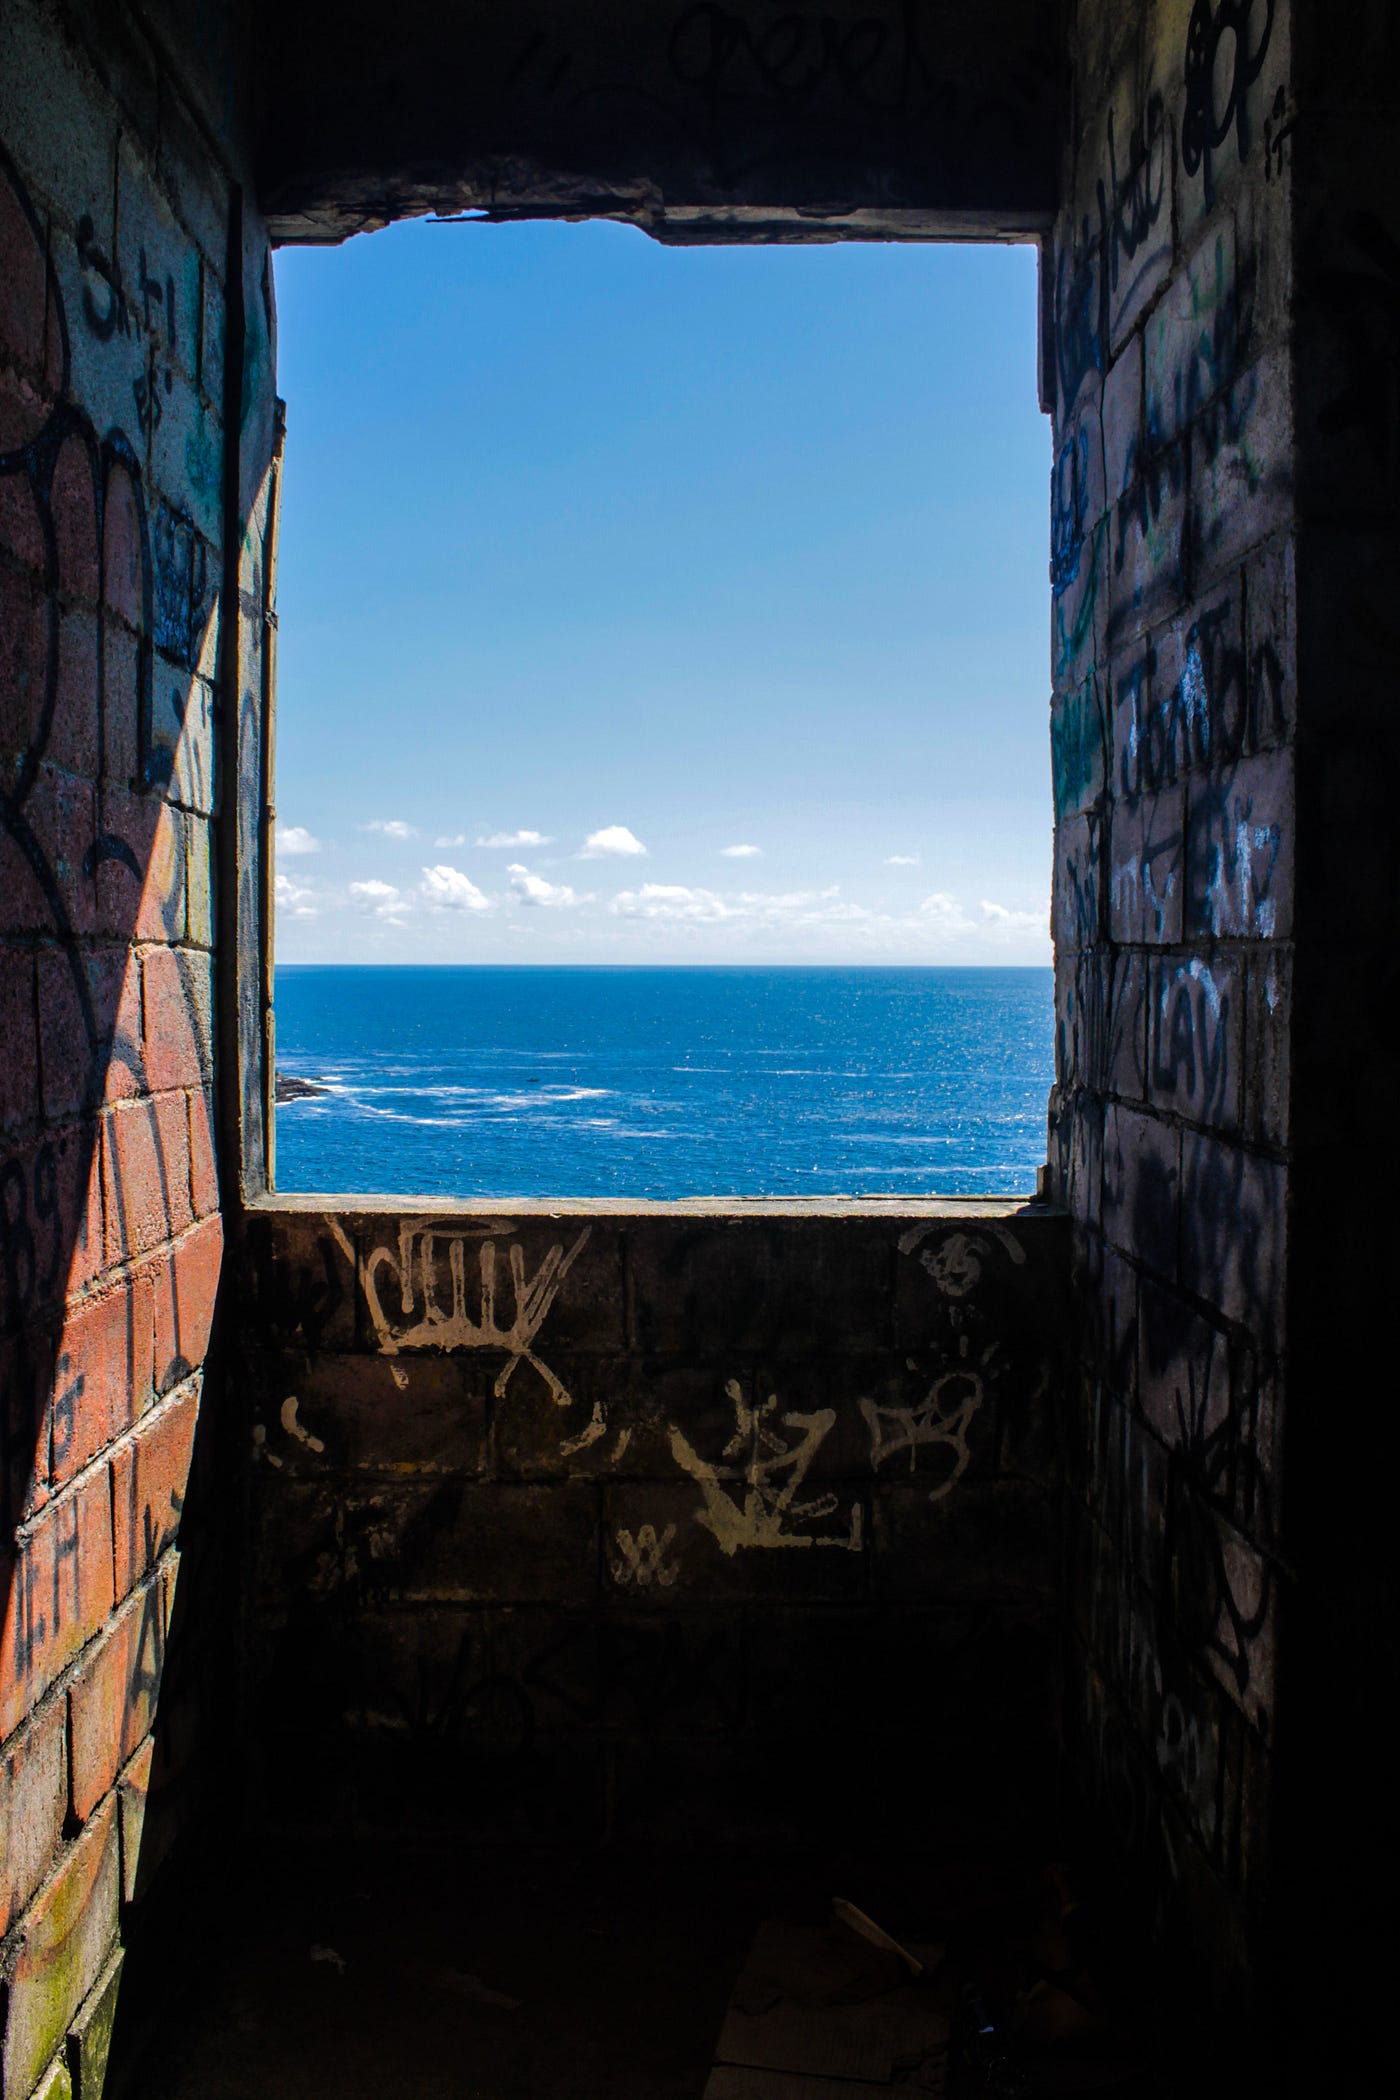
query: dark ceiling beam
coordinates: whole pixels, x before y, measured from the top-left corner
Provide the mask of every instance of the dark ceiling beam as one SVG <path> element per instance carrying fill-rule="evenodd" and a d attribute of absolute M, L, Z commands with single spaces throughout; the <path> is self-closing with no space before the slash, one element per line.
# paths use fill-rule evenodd
<path fill-rule="evenodd" d="M 1028 236 L 1048 226 L 1054 210 L 1065 84 L 1058 0 L 581 0 L 262 0 L 258 71 L 262 93 L 258 161 L 261 202 L 278 241 L 327 242 L 423 212 L 513 217 L 620 216 L 667 240 Z"/>

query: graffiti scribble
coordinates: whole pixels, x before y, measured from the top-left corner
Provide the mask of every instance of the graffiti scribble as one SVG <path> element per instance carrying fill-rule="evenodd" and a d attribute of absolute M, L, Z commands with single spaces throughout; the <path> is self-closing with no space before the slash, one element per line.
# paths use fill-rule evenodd
<path fill-rule="evenodd" d="M 859 1503 L 852 1504 L 846 1535 L 819 1535 L 790 1527 L 815 1523 L 836 1513 L 839 1499 L 833 1492 L 799 1501 L 798 1494 L 818 1450 L 835 1423 L 836 1410 L 828 1408 L 806 1413 L 790 1411 L 777 1418 L 778 1396 L 747 1406 L 739 1382 L 731 1379 L 724 1388 L 735 1410 L 736 1426 L 717 1467 L 699 1457 L 680 1430 L 672 1427 L 669 1440 L 675 1461 L 701 1485 L 705 1501 L 696 1519 L 712 1532 L 726 1556 L 744 1548 L 804 1548 L 824 1546 L 859 1552 L 862 1544 L 862 1511 Z M 778 1427 L 796 1432 L 796 1440 L 788 1441 L 777 1433 Z"/>
<path fill-rule="evenodd" d="M 564 1280 L 591 1234 L 585 1225 L 567 1252 L 561 1242 L 551 1247 L 532 1278 L 526 1277 L 524 1249 L 517 1241 L 509 1245 L 508 1258 L 513 1310 L 507 1322 L 498 1309 L 498 1252 L 495 1240 L 482 1240 L 477 1251 L 477 1306 L 475 1318 L 468 1310 L 467 1254 L 471 1241 L 460 1235 L 447 1235 L 406 1222 L 400 1228 L 397 1256 L 389 1247 L 377 1247 L 364 1261 L 363 1290 L 380 1351 L 390 1355 L 409 1349 L 458 1350 L 498 1350 L 508 1358 L 494 1384 L 495 1395 L 502 1398 L 518 1364 L 523 1361 L 538 1373 L 558 1406 L 571 1405 L 571 1397 L 561 1380 L 535 1355 L 533 1345 Z M 398 1276 L 402 1325 L 393 1325 L 379 1295 L 379 1273 L 386 1269 Z M 451 1291 L 450 1307 L 439 1302 L 438 1246 L 445 1238 Z"/>

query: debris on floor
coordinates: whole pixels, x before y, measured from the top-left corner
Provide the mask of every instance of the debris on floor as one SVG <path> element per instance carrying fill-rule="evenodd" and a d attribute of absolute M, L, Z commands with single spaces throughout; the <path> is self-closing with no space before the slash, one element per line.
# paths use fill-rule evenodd
<path fill-rule="evenodd" d="M 425 1980 L 435 1987 L 473 2003 L 510 2011 L 519 2010 L 522 2002 L 519 1998 L 494 1988 L 472 1973 L 435 1966 L 425 1971 Z"/>
<path fill-rule="evenodd" d="M 1086 1954 L 1086 1915 L 1061 1869 L 1049 1869 L 1028 1911 L 943 1919 L 949 1940 L 898 1939 L 853 1904 L 837 1898 L 824 1926 L 771 1919 L 760 1925 L 726 2011 L 703 2100 L 888 2100 L 892 2092 L 950 2094 L 959 2100 L 1039 2100 L 1039 2096 L 1108 2095 L 1145 2100 L 1152 2087 L 1110 2017 Z"/>
<path fill-rule="evenodd" d="M 877 1928 L 875 1936 L 847 1922 L 848 1905 L 826 1926 L 805 1926 L 772 1919 L 760 1927 L 726 2014 L 704 2100 L 857 2100 L 898 2082 L 925 2092 L 945 2092 L 951 2011 L 937 1969 L 931 1975 L 918 1958 Z"/>
<path fill-rule="evenodd" d="M 1123 2012 L 1149 1955 L 1113 1909 L 1114 1890 L 1093 1895 L 1025 1849 L 887 1855 L 863 1845 L 820 1858 L 636 1851 L 481 1855 L 446 1861 L 395 1845 L 336 1844 L 251 1850 L 174 1993 L 166 1966 L 145 1971 L 161 1998 L 125 1998 L 130 2025 L 109 2090 L 127 2100 L 301 2100 L 309 2093 L 364 2100 L 410 2092 L 423 2100 L 895 2100 L 923 2094 L 954 2100 L 1158 2100 L 1179 2090 L 1143 2073 L 1143 2047 Z"/>

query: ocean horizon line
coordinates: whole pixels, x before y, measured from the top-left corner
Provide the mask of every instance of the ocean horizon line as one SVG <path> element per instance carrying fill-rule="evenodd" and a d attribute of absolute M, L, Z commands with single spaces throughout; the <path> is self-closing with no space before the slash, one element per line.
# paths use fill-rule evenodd
<path fill-rule="evenodd" d="M 583 962 L 395 963 L 379 961 L 284 966 L 276 985 L 278 1186 L 312 1192 L 383 1189 L 388 1178 L 401 1195 L 675 1197 L 706 1195 L 862 1194 L 897 1182 L 924 1194 L 1003 1194 L 1029 1188 L 1045 1155 L 1046 1110 L 1053 1071 L 1054 973 L 1036 965 Z"/>
<path fill-rule="evenodd" d="M 1053 971 L 1053 963 L 935 963 L 855 962 L 647 962 L 509 961 L 476 962 L 407 960 L 403 961 L 286 961 L 274 958 L 274 968 L 277 972 L 310 970 L 417 971 L 457 970 L 526 971 L 596 971 L 681 970 L 693 972 L 730 971 L 837 971 L 841 972 L 1027 974 Z"/>

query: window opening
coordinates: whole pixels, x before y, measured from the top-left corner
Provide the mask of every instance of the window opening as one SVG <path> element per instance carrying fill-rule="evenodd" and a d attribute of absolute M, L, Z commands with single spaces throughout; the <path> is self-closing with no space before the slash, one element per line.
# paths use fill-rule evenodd
<path fill-rule="evenodd" d="M 1047 426 L 1036 407 L 1034 249 L 901 244 L 669 250 L 618 224 L 443 227 L 418 222 L 326 251 L 281 251 L 277 265 L 280 382 L 289 404 L 279 562 L 276 887 L 277 1186 L 282 1190 L 488 1197 L 1029 1193 L 1043 1149 L 1054 1028 L 1048 929 L 1050 798 L 1044 763 Z"/>

